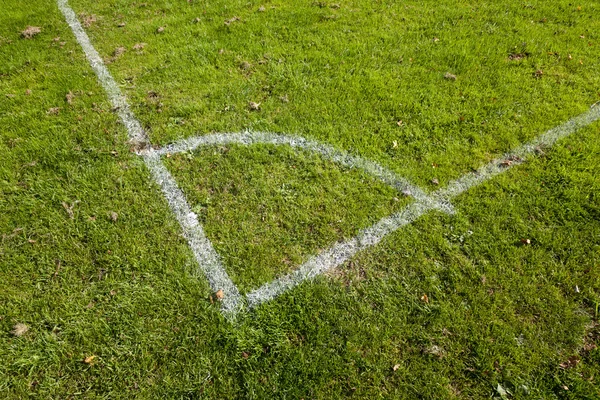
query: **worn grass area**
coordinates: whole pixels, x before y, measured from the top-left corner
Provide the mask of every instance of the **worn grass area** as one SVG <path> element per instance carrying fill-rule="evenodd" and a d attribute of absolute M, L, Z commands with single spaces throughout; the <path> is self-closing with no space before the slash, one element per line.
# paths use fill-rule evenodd
<path fill-rule="evenodd" d="M 0 31 L 0 232 L 0 390 L 3 397 L 216 398 L 600 398 L 600 200 L 598 123 L 584 129 L 541 156 L 455 199 L 456 215 L 429 214 L 338 269 L 228 323 L 220 314 L 172 215 L 139 159 L 128 151 L 125 134 L 54 2 L 32 1 L 25 9 L 15 0 L 1 0 Z M 184 2 L 95 2 L 79 0 L 73 2 L 92 39 L 157 145 L 195 134 L 250 129 L 299 134 L 379 162 L 431 191 L 436 177 L 440 186 L 588 108 L 600 99 L 598 3 L 496 1 L 491 4 L 454 1 L 399 2 Z M 348 171 L 312 155 L 284 148 L 228 146 L 165 158 L 239 286 L 247 291 L 300 263 L 317 250 L 345 237 L 409 201 L 357 171 Z M 27 333 L 10 333 L 18 322 L 28 327 Z M 250 101 L 260 103 L 260 110 L 249 110 Z"/>

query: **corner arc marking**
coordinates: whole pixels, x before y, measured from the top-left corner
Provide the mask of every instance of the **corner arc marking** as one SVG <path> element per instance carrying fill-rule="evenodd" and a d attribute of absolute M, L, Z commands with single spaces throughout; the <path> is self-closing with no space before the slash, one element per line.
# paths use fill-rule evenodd
<path fill-rule="evenodd" d="M 453 209 L 449 201 L 436 199 L 427 194 L 420 188 L 394 172 L 377 163 L 335 148 L 326 144 L 295 135 L 279 134 L 268 132 L 245 131 L 238 133 L 219 133 L 185 138 L 154 151 L 159 155 L 174 154 L 194 150 L 200 147 L 221 145 L 236 144 L 248 146 L 258 144 L 285 145 L 321 155 L 325 159 L 346 167 L 360 170 L 366 173 L 406 195 L 411 196 L 417 201 L 430 204 L 435 208 L 447 213 L 453 213 Z"/>

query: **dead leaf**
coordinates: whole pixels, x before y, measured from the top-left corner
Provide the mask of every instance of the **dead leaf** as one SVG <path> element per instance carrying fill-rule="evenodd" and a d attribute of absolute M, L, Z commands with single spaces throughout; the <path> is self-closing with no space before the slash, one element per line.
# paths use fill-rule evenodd
<path fill-rule="evenodd" d="M 71 92 L 73 91 L 69 91 L 66 95 L 65 97 L 68 104 L 72 104 L 72 102 L 75 97 L 75 95 Z"/>
<path fill-rule="evenodd" d="M 245 352 L 242 352 L 242 356 L 244 359 L 248 359 L 249 357 L 249 353 Z"/>
<path fill-rule="evenodd" d="M 397 121 L 397 125 L 400 126 L 404 125 L 403 124 L 403 122 L 404 121 L 401 120 Z"/>
<path fill-rule="evenodd" d="M 48 115 L 58 115 L 60 110 L 60 108 L 58 107 L 52 107 L 54 108 L 50 108 L 47 112 Z"/>
<path fill-rule="evenodd" d="M 80 14 L 80 17 L 82 17 L 84 27 L 88 28 L 94 23 L 98 20 L 97 19 L 96 15 L 93 14 L 89 15 L 84 14 Z"/>
<path fill-rule="evenodd" d="M 225 25 L 229 25 L 234 22 L 239 21 L 240 21 L 240 18 L 236 16 L 233 17 L 229 19 L 224 21 Z"/>
<path fill-rule="evenodd" d="M 28 88 L 25 92 L 25 95 L 29 96 L 30 94 L 31 96 L 32 91 L 29 89 Z"/>
<path fill-rule="evenodd" d="M 508 58 L 511 61 L 519 61 L 527 57 L 529 55 L 526 53 L 513 53 L 509 55 Z"/>
<path fill-rule="evenodd" d="M 431 181 L 431 183 L 435 185 L 439 185 L 439 180 L 437 178 L 433 178 Z"/>
<path fill-rule="evenodd" d="M 395 364 L 392 369 L 394 370 L 392 371 L 397 371 L 401 366 L 400 364 Z"/>
<path fill-rule="evenodd" d="M 198 23 L 202 20 L 201 19 L 197 17 L 193 20 L 194 23 Z"/>
<path fill-rule="evenodd" d="M 279 99 L 284 103 L 288 103 L 289 101 L 288 95 L 286 94 L 282 96 L 281 95 Z"/>
<path fill-rule="evenodd" d="M 21 32 L 21 36 L 25 39 L 30 39 L 37 35 L 37 34 L 41 33 L 41 27 L 27 26 L 27 28 Z"/>
<path fill-rule="evenodd" d="M 428 304 L 429 303 L 429 299 L 427 295 L 425 294 L 423 294 L 421 298 L 421 302 L 422 300 L 423 302 Z"/>
<path fill-rule="evenodd" d="M 74 214 L 73 210 L 74 206 L 80 201 L 75 201 L 74 203 L 69 206 L 66 202 L 63 202 L 61 203 L 63 207 L 69 216 L 70 220 L 74 218 Z"/>
<path fill-rule="evenodd" d="M 538 69 L 534 73 L 534 77 L 539 79 L 540 78 L 543 76 L 543 71 Z"/>
<path fill-rule="evenodd" d="M 559 366 L 563 369 L 570 369 L 576 367 L 580 362 L 581 360 L 578 355 L 574 355 L 570 357 L 564 362 L 559 364 Z"/>
<path fill-rule="evenodd" d="M 521 238 L 520 240 L 523 245 L 529 245 L 531 244 L 531 240 L 527 238 Z"/>
<path fill-rule="evenodd" d="M 113 51 L 113 58 L 115 59 L 119 57 L 126 52 L 126 48 L 121 46 L 117 48 Z"/>
<path fill-rule="evenodd" d="M 260 107 L 261 103 L 257 103 L 252 101 L 250 101 L 248 105 L 250 110 L 255 111 L 261 110 L 260 109 Z"/>
<path fill-rule="evenodd" d="M 83 361 L 84 363 L 89 365 L 93 363 L 93 362 L 96 357 L 95 355 L 91 355 L 86 357 L 85 357 Z"/>
<path fill-rule="evenodd" d="M 146 45 L 146 43 L 136 43 L 133 47 L 133 49 L 137 51 L 141 51 Z"/>
<path fill-rule="evenodd" d="M 224 291 L 221 289 L 219 289 L 215 294 L 216 298 L 220 301 L 224 298 Z"/>
<path fill-rule="evenodd" d="M 10 333 L 14 336 L 19 337 L 24 335 L 29 331 L 29 327 L 25 324 L 21 323 L 17 323 L 13 328 Z"/>
<path fill-rule="evenodd" d="M 111 221 L 116 222 L 118 219 L 118 214 L 116 212 L 112 211 L 109 213 L 109 217 Z"/>
<path fill-rule="evenodd" d="M 265 12 L 266 10 L 267 9 L 263 6 L 260 6 L 258 10 L 260 12 Z"/>
<path fill-rule="evenodd" d="M 457 78 L 457 76 L 449 72 L 447 72 L 444 74 L 444 78 L 448 80 L 453 80 L 454 82 Z"/>
<path fill-rule="evenodd" d="M 160 33 L 164 32 L 165 28 L 166 27 L 162 27 L 162 26 L 156 29 L 158 30 L 155 32 Z"/>

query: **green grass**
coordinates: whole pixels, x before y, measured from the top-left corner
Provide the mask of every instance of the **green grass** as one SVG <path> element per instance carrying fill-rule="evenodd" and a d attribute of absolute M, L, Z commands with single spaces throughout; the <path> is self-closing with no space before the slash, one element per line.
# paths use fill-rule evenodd
<path fill-rule="evenodd" d="M 455 198 L 456 215 L 430 213 L 335 270 L 229 322 L 222 317 L 170 211 L 140 159 L 129 151 L 126 134 L 53 1 L 33 1 L 25 8 L 14 0 L 1 0 L 0 39 L 0 297 L 0 392 L 4 398 L 369 398 L 438 398 L 600 399 L 600 201 L 598 124 L 585 128 L 541 156 Z M 253 2 L 223 1 L 102 2 L 72 1 L 75 12 L 97 17 L 86 30 L 156 145 L 193 135 L 254 129 L 301 135 L 378 162 L 430 191 L 453 179 L 584 111 L 600 99 L 599 8 L 597 2 L 473 2 L 449 1 Z M 244 293 L 293 268 L 315 252 L 349 236 L 410 201 L 365 175 L 289 148 L 265 146 L 212 148 L 164 158 L 236 282 Z M 30 331 L 18 338 L 9 333 L 16 323 L 28 324 Z M 43 28 L 32 40 L 19 35 L 29 25 Z M 262 103 L 259 111 L 248 110 L 249 101 Z M 110 61 L 118 46 L 127 51 Z M 82 360 L 95 354 L 92 365 Z M 444 79 L 446 71 L 458 79 Z"/>

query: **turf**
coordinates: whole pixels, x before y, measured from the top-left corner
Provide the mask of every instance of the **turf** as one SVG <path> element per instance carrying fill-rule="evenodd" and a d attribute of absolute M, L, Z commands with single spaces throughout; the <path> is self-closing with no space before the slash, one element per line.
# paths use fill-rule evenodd
<path fill-rule="evenodd" d="M 3 156 L 0 171 L 0 391 L 6 398 L 132 397 L 153 398 L 599 398 L 600 202 L 598 124 L 585 128 L 541 156 L 457 197 L 455 216 L 430 213 L 339 268 L 231 321 L 224 319 L 167 206 L 139 158 L 129 151 L 126 135 L 54 2 L 32 1 L 25 9 L 13 0 L 4 0 L 0 28 L 0 146 Z M 224 131 L 263 130 L 301 135 L 380 163 L 431 191 L 440 186 L 585 110 L 600 99 L 597 2 L 485 2 L 437 1 L 320 3 L 316 2 L 94 2 L 78 0 L 72 3 L 93 41 L 156 145 L 199 134 Z M 409 201 L 366 175 L 288 148 L 228 146 L 165 158 L 237 284 L 245 292 L 292 268 L 322 247 L 349 236 Z M 28 26 L 41 26 L 41 33 L 28 40 L 19 35 Z M 19 338 L 9 332 L 19 322 L 30 330 Z M 260 103 L 260 110 L 250 110 L 249 102 Z"/>

